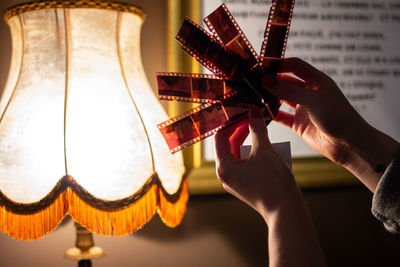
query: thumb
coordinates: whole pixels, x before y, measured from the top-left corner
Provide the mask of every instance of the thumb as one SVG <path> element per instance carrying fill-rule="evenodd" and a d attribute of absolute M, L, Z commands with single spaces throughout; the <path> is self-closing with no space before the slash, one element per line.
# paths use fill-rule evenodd
<path fill-rule="evenodd" d="M 268 133 L 266 125 L 262 114 L 260 110 L 257 106 L 253 106 L 250 111 L 249 118 L 249 124 L 250 132 L 252 140 L 252 149 L 251 153 L 253 153 L 259 150 L 268 150 L 271 146 L 271 144 L 268 137 Z"/>

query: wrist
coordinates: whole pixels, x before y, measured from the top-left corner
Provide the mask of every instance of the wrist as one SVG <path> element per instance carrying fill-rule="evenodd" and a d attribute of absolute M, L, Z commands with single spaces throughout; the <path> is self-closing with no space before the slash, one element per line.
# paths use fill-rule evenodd
<path fill-rule="evenodd" d="M 395 153 L 399 149 L 400 144 L 392 138 L 369 125 L 365 122 L 365 126 L 359 129 L 353 138 L 348 143 L 350 158 L 342 165 L 350 171 L 373 192 L 374 192 L 377 185 L 386 167 L 392 159 Z"/>
<path fill-rule="evenodd" d="M 292 194 L 291 199 L 287 199 L 279 208 L 269 213 L 266 219 L 269 234 L 268 235 L 269 242 L 270 266 L 326 266 L 326 265 L 312 221 L 300 190 L 297 190 L 298 194 Z"/>
<path fill-rule="evenodd" d="M 300 190 L 293 179 L 293 184 L 285 188 L 278 194 L 280 195 L 273 206 L 270 199 L 263 199 L 261 206 L 261 214 L 268 226 L 270 226 L 276 222 L 286 217 L 295 216 L 301 211 L 305 211 L 305 205 L 303 197 Z"/>

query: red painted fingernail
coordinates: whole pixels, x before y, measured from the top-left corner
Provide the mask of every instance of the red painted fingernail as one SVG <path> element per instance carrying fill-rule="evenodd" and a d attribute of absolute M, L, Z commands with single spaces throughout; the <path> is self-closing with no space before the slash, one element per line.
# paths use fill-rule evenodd
<path fill-rule="evenodd" d="M 255 118 L 262 118 L 262 114 L 260 109 L 256 106 L 253 106 L 251 109 L 250 115 Z"/>

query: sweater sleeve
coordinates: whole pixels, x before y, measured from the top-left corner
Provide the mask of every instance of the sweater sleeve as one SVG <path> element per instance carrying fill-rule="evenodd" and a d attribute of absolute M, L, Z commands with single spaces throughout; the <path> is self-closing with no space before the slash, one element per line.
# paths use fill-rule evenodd
<path fill-rule="evenodd" d="M 384 226 L 389 232 L 396 233 L 400 233 L 400 149 L 399 149 L 390 163 L 383 175 L 376 189 L 372 202 L 372 206 L 371 210 L 373 215 L 378 219 L 383 222 Z"/>

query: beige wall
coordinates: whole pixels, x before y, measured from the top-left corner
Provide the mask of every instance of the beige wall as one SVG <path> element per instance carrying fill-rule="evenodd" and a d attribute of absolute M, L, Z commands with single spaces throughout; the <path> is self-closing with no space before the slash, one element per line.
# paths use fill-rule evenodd
<path fill-rule="evenodd" d="M 157 216 L 141 231 L 133 235 L 120 238 L 95 236 L 95 243 L 106 250 L 107 256 L 103 259 L 95 260 L 93 266 L 115 266 L 119 267 L 134 266 L 267 266 L 267 230 L 263 221 L 253 210 L 237 200 L 227 195 L 191 197 L 185 217 L 181 225 L 175 229 L 169 229 L 162 224 Z M 386 233 L 380 223 L 371 217 L 370 210 L 371 195 L 366 189 L 354 187 L 306 191 L 305 195 L 327 258 L 331 266 L 400 266 L 400 238 Z M 74 244 L 74 228 L 71 220 L 67 220 L 52 233 L 40 240 L 32 242 L 23 242 L 14 240 L 0 232 L 0 267 L 51 266 L 76 266 L 75 262 L 63 259 L 63 252 Z M 155 89 L 155 71 L 166 71 L 165 38 L 166 2 L 162 0 L 138 0 L 132 1 L 143 7 L 148 14 L 148 18 L 143 27 L 142 42 L 143 62 L 151 83 Z M 0 88 L 3 88 L 7 74 L 10 58 L 10 40 L 8 28 L 2 20 L 0 26 Z M 0 10 L 22 1 L 1 0 Z"/>

